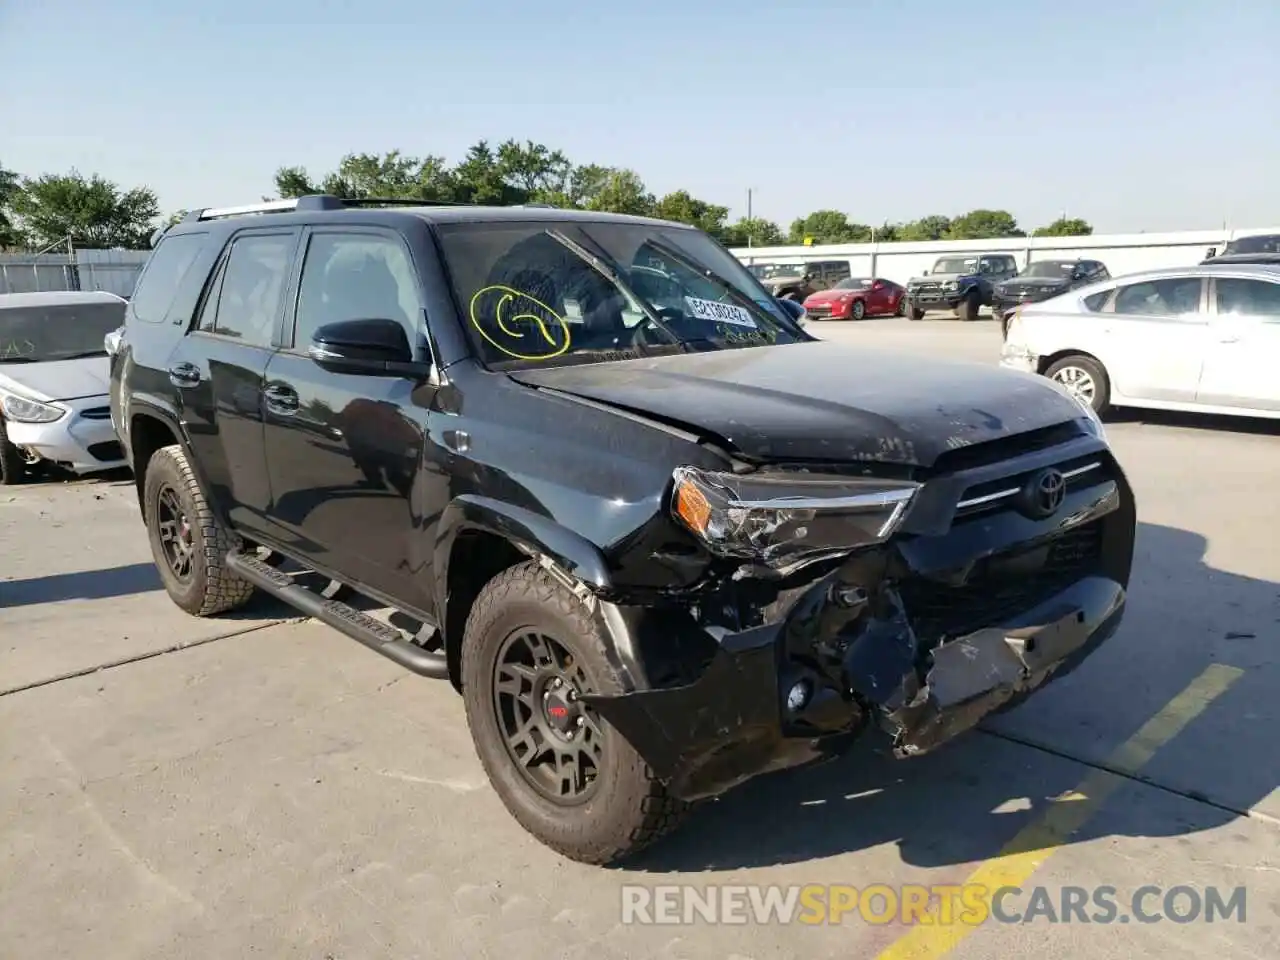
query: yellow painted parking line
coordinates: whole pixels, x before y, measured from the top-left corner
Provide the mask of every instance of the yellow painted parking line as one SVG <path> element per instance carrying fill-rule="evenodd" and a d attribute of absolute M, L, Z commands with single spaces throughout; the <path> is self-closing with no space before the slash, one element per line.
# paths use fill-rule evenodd
<path fill-rule="evenodd" d="M 982 863 L 964 883 L 983 886 L 990 892 L 1002 886 L 1022 886 L 1043 863 L 1082 826 L 1127 779 L 1107 770 L 1093 769 L 1075 789 L 1056 798 L 1040 818 L 1023 828 L 996 856 Z M 1238 668 L 1213 663 L 1109 756 L 1108 768 L 1136 775 L 1163 745 L 1172 739 L 1244 673 Z M 947 954 L 978 927 L 960 922 L 939 924 L 937 907 L 879 955 L 876 960 L 932 960 Z"/>

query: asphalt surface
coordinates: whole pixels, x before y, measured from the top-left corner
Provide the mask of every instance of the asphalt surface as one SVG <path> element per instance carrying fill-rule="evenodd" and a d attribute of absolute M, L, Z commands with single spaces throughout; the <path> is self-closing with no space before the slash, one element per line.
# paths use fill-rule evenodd
<path fill-rule="evenodd" d="M 1129 614 L 1119 634 L 1076 672 L 1011 714 L 931 757 L 895 762 L 871 741 L 833 765 L 761 779 L 699 811 L 681 832 L 629 870 L 599 870 L 564 861 L 530 839 L 503 810 L 473 755 L 459 699 L 445 684 L 415 678 L 362 647 L 264 600 L 238 616 L 199 622 L 178 612 L 158 586 L 130 482 L 116 478 L 0 489 L 0 958 L 188 958 L 638 958 L 1055 957 L 1271 958 L 1280 931 L 1280 523 L 1269 508 L 1280 471 L 1280 426 L 1219 419 L 1121 416 L 1107 430 L 1138 494 L 1141 526 Z M 970 879 L 1048 889 L 1113 887 L 1126 917 L 1131 893 L 1146 885 L 1191 887 L 1201 897 L 1245 887 L 1246 918 L 1230 920 L 988 923 L 963 929 L 868 922 L 855 911 L 838 924 L 623 924 L 623 885 L 958 884 Z M 994 324 L 942 320 L 823 325 L 820 336 L 993 363 L 999 346 Z"/>

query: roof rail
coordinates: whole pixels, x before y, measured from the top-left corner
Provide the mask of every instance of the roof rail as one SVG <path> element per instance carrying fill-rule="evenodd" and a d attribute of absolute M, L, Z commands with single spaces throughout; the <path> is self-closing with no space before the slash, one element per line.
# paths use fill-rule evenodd
<path fill-rule="evenodd" d="M 340 210 L 355 207 L 384 206 L 473 206 L 464 202 L 410 198 L 369 197 L 357 198 L 344 198 L 327 194 L 313 194 L 295 198 L 219 208 L 207 208 L 194 210 L 187 214 L 183 222 L 188 223 L 256 214 L 310 211 Z"/>

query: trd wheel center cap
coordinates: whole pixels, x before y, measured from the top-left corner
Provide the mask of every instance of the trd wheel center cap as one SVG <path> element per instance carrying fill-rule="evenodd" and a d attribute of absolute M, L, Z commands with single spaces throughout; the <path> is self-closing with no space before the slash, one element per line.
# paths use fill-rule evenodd
<path fill-rule="evenodd" d="M 578 725 L 578 710 L 561 691 L 553 690 L 547 690 L 543 696 L 543 712 L 545 721 L 548 727 L 558 735 L 567 739 L 573 736 Z"/>

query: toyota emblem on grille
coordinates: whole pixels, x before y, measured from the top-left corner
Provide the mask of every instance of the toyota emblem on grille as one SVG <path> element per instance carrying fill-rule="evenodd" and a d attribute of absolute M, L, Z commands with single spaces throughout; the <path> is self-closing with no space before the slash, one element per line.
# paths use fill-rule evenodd
<path fill-rule="evenodd" d="M 1062 504 L 1066 490 L 1066 479 L 1062 473 L 1056 469 L 1050 468 L 1039 472 L 1032 477 L 1024 488 L 1022 497 L 1025 511 L 1034 518 L 1045 518 L 1054 514 Z"/>

